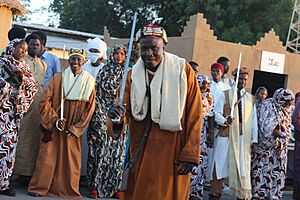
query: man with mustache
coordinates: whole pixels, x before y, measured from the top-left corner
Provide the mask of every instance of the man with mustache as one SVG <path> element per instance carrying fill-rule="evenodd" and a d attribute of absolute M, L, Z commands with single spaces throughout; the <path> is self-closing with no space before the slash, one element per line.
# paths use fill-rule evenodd
<path fill-rule="evenodd" d="M 165 46 L 168 42 L 165 30 L 161 27 L 151 24 L 142 28 L 137 34 L 137 39 L 140 43 L 141 57 L 134 66 L 128 75 L 125 90 L 124 100 L 121 105 L 116 104 L 111 107 L 108 112 L 108 116 L 111 120 L 108 120 L 108 132 L 114 139 L 118 139 L 124 132 L 124 128 L 127 121 L 129 123 L 130 135 L 130 167 L 128 187 L 126 191 L 121 194 L 121 200 L 138 200 L 142 199 L 153 200 L 161 199 L 168 200 L 189 200 L 190 174 L 194 166 L 198 165 L 200 156 L 200 143 L 202 120 L 202 104 L 200 90 L 192 68 L 184 59 L 165 51 Z M 127 169 L 124 174 L 128 173 Z"/>

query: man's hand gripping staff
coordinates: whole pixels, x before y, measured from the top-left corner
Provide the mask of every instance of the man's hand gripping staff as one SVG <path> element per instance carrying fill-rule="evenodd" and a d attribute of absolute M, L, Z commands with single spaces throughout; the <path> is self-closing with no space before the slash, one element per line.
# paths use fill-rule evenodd
<path fill-rule="evenodd" d="M 135 12 L 133 22 L 130 39 L 129 44 L 129 46 L 126 61 L 124 74 L 122 80 L 122 81 L 118 103 L 117 105 L 113 105 L 108 111 L 107 113 L 108 117 L 112 120 L 112 122 L 116 124 L 120 124 L 123 122 L 126 109 L 125 110 L 125 105 L 123 105 L 123 101 L 125 89 L 126 82 L 129 66 L 132 49 L 134 36 L 136 23 L 137 19 L 137 12 Z"/>

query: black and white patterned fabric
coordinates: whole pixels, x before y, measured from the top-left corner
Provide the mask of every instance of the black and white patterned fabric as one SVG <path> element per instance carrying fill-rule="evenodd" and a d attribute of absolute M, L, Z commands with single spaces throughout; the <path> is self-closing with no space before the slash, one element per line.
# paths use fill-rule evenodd
<path fill-rule="evenodd" d="M 11 41 L 6 51 L 9 55 L 5 55 L 0 57 L 0 78 L 1 82 L 0 91 L 0 190 L 2 191 L 8 189 L 10 186 L 10 181 L 13 171 L 15 161 L 16 149 L 18 138 L 18 131 L 20 124 L 20 122 L 32 103 L 38 90 L 38 88 L 32 74 L 28 70 L 28 66 L 24 60 L 16 60 L 11 54 L 14 48 L 14 42 L 20 42 L 16 39 Z M 4 69 L 9 70 L 12 79 L 13 71 L 17 70 L 21 72 L 20 81 L 19 79 L 17 83 L 8 78 L 7 79 L 7 74 Z"/>
<path fill-rule="evenodd" d="M 117 95 L 117 90 L 121 83 L 124 71 L 124 66 L 116 63 L 111 59 L 106 65 L 101 68 L 96 79 L 96 108 L 93 116 L 90 122 L 87 135 L 88 139 L 89 152 L 88 156 L 87 173 L 89 190 L 97 189 L 98 197 L 111 197 L 119 189 L 121 182 L 121 177 L 123 170 L 127 134 L 122 135 L 119 140 L 113 140 L 110 136 L 106 134 L 107 126 L 106 128 L 107 111 L 113 104 Z"/>

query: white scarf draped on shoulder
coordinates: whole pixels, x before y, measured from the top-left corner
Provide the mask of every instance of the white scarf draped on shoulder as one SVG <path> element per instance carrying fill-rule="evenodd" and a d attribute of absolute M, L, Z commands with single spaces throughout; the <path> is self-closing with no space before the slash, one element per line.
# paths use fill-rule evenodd
<path fill-rule="evenodd" d="M 181 120 L 186 101 L 187 89 L 187 78 L 185 70 L 185 59 L 179 57 L 170 53 L 165 52 L 162 60 L 150 84 L 151 102 L 151 117 L 154 122 L 159 124 L 160 129 L 171 131 L 182 131 Z M 146 71 L 143 60 L 140 58 L 133 68 L 131 78 L 132 80 L 130 97 L 132 114 L 134 119 L 138 121 L 145 119 L 148 109 L 148 98 L 146 95 L 146 80 L 148 80 L 148 74 Z"/>
<path fill-rule="evenodd" d="M 95 87 L 95 78 L 91 76 L 88 72 L 82 70 L 81 73 L 74 77 L 74 75 L 70 67 L 69 67 L 63 72 L 63 82 L 65 99 L 70 100 L 89 101 L 89 98 L 92 92 Z"/>

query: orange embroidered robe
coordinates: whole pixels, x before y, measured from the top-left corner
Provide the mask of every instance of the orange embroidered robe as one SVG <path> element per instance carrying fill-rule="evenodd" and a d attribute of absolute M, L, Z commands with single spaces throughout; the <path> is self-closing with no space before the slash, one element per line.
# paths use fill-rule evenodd
<path fill-rule="evenodd" d="M 199 163 L 200 153 L 200 141 L 202 125 L 202 103 L 200 90 L 192 68 L 187 63 L 185 69 L 187 77 L 187 92 L 186 103 L 183 116 L 181 122 L 183 129 L 182 131 L 172 132 L 160 129 L 159 125 L 153 122 L 145 147 L 144 151 L 131 171 L 129 179 L 129 190 L 121 194 L 121 200 L 139 200 L 143 199 L 152 200 L 189 200 L 190 175 L 176 175 L 179 169 L 179 165 L 175 164 L 174 161 L 183 161 L 195 163 L 195 165 Z M 129 71 L 127 79 L 125 93 L 123 103 L 126 104 L 126 110 L 127 114 L 125 118 L 124 123 L 128 122 L 130 131 L 130 155 L 133 156 L 137 143 L 145 125 L 145 120 L 141 121 L 135 121 L 131 115 L 130 100 L 131 76 L 131 71 Z M 115 128 L 111 121 L 108 119 L 108 134 L 117 139 L 114 132 Z"/>

